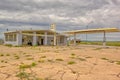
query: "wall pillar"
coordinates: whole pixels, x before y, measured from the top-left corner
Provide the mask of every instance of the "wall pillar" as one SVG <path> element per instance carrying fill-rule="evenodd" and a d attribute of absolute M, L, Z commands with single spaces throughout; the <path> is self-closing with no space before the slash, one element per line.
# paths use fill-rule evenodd
<path fill-rule="evenodd" d="M 65 35 L 64 40 L 64 45 L 67 45 L 67 37 Z"/>
<path fill-rule="evenodd" d="M 104 30 L 103 42 L 103 45 L 105 48 L 106 44 L 106 32 Z"/>
<path fill-rule="evenodd" d="M 22 45 L 22 32 L 21 31 L 17 33 L 17 38 L 16 36 L 17 40 L 16 38 L 17 42 L 17 45 L 20 46 Z"/>
<path fill-rule="evenodd" d="M 54 46 L 56 46 L 56 32 L 54 32 Z"/>
<path fill-rule="evenodd" d="M 44 33 L 45 37 L 44 35 L 45 39 L 44 40 L 44 45 L 48 45 L 48 39 L 47 32 Z"/>
<path fill-rule="evenodd" d="M 74 33 L 74 45 L 76 45 L 76 33 Z"/>
<path fill-rule="evenodd" d="M 37 45 L 37 39 L 36 32 L 33 32 L 33 46 Z"/>

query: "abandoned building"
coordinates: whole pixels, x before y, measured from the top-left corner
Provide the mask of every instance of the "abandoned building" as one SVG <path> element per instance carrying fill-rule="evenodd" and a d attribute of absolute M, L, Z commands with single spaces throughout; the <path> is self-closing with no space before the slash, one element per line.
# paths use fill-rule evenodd
<path fill-rule="evenodd" d="M 8 31 L 4 33 L 5 38 L 4 39 L 4 44 L 10 44 L 15 46 L 28 45 L 66 45 L 67 43 L 67 37 L 64 35 L 54 31 L 50 30 L 20 30 L 22 31 L 18 30 L 20 31 Z"/>

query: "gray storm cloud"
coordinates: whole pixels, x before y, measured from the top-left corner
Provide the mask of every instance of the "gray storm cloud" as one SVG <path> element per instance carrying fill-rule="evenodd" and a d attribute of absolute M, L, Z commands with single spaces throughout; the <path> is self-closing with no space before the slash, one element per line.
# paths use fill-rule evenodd
<path fill-rule="evenodd" d="M 24 25 L 26 29 L 32 28 L 31 27 L 35 29 L 39 28 L 43 28 L 48 29 L 50 24 L 52 23 L 56 23 L 57 25 L 57 29 L 60 30 L 66 30 L 79 29 L 83 29 L 89 24 L 89 27 L 90 28 L 109 27 L 116 27 L 120 28 L 120 0 L 0 0 L 0 31 L 3 32 L 8 28 L 12 30 L 14 30 L 20 28 L 24 28 Z"/>

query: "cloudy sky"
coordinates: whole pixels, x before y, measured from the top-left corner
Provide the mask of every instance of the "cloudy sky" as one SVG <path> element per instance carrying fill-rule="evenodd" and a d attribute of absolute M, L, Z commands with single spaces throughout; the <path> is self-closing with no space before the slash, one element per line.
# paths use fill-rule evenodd
<path fill-rule="evenodd" d="M 57 30 L 62 31 L 70 30 L 85 29 L 87 25 L 89 27 L 87 28 L 92 28 L 111 27 L 116 27 L 120 29 L 120 0 L 0 0 L 0 38 L 4 37 L 3 36 L 2 33 L 6 31 L 6 29 L 12 30 L 25 29 L 31 29 L 29 28 L 36 29 L 49 29 L 50 24 L 52 23 L 56 23 L 57 27 Z M 108 34 L 108 38 L 109 37 L 115 40 L 120 40 L 119 32 L 114 34 Z M 92 39 L 94 39 L 102 37 L 102 35 L 91 35 L 87 37 L 92 37 Z M 82 36 L 84 36 L 83 34 Z"/>

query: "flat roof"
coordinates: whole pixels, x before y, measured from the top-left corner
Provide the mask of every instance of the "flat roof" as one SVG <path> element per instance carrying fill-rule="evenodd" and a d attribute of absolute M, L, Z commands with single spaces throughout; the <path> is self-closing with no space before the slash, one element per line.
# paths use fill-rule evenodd
<path fill-rule="evenodd" d="M 50 30 L 18 30 L 14 31 L 8 31 L 4 33 L 16 33 L 21 31 L 22 33 L 26 33 L 39 32 L 47 32 L 54 33 L 54 31 Z"/>
<path fill-rule="evenodd" d="M 79 34 L 92 33 L 97 33 L 108 32 L 106 33 L 115 32 L 120 32 L 120 29 L 116 28 L 100 28 L 96 29 L 91 29 L 79 30 L 66 31 L 65 31 L 62 33 L 69 34 Z"/>
<path fill-rule="evenodd" d="M 34 31 L 35 33 L 36 31 L 36 36 L 45 36 L 43 35 L 45 31 L 46 32 L 51 35 L 53 35 L 55 33 L 60 36 L 66 36 L 66 35 L 59 33 L 55 31 L 49 30 L 18 30 L 14 31 L 8 31 L 3 34 L 11 34 L 20 32 L 24 35 L 27 35 L 32 36 Z"/>

